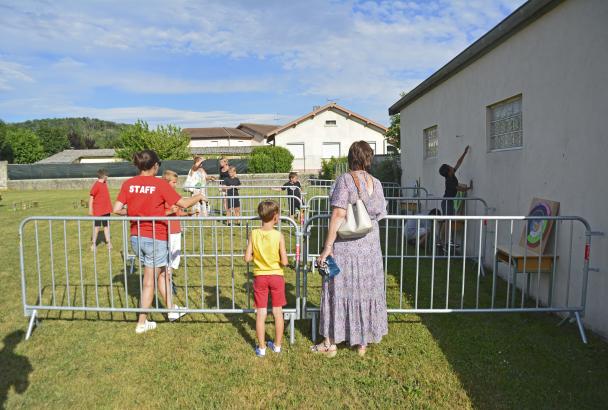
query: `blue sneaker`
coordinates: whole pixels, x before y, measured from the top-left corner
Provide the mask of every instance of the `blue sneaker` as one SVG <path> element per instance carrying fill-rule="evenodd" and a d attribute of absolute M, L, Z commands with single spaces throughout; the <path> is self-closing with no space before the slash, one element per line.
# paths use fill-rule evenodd
<path fill-rule="evenodd" d="M 266 353 L 266 348 L 261 348 L 258 346 L 256 346 L 255 351 L 257 357 L 265 357 Z"/>
<path fill-rule="evenodd" d="M 281 347 L 276 346 L 273 342 L 274 341 L 268 341 L 267 343 L 267 347 L 271 349 L 274 353 L 281 353 Z"/>

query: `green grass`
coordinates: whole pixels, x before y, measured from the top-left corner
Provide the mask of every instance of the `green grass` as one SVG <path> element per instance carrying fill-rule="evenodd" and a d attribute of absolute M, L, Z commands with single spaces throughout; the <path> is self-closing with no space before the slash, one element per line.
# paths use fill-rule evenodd
<path fill-rule="evenodd" d="M 27 322 L 22 312 L 17 230 L 20 220 L 31 215 L 84 215 L 86 210 L 72 207 L 74 202 L 88 198 L 85 191 L 39 192 L 5 192 L 0 206 L 0 235 L 5 239 L 0 250 L 0 279 L 5 296 L 0 299 L 0 337 L 4 342 L 0 355 L 0 404 L 10 408 L 136 408 L 208 408 L 389 408 L 603 408 L 608 399 L 608 351 L 606 343 L 590 334 L 589 345 L 583 345 L 573 324 L 557 328 L 558 317 L 540 314 L 410 315 L 389 315 L 389 333 L 379 345 L 371 346 L 365 359 L 343 347 L 334 360 L 309 354 L 310 322 L 296 322 L 296 345 L 286 347 L 284 355 L 258 359 L 253 355 L 254 316 L 188 315 L 179 323 L 168 324 L 157 314 L 158 330 L 138 337 L 133 331 L 135 314 L 42 313 L 42 322 L 28 342 L 22 341 Z M 138 304 L 138 275 L 125 275 L 120 253 L 120 227 L 113 225 L 115 251 L 111 253 L 112 272 L 106 248 L 100 247 L 97 280 L 103 291 L 97 296 L 102 304 L 113 298 L 116 305 Z M 204 262 L 204 282 L 201 290 L 199 261 L 194 258 L 188 262 L 189 285 L 196 287 L 188 296 L 190 306 L 216 306 L 215 281 L 219 279 L 221 307 L 232 305 L 232 268 L 228 258 Z M 90 226 L 82 224 L 83 281 L 80 277 L 75 226 L 66 226 L 69 238 L 70 303 L 82 303 L 82 289 L 88 304 L 96 303 L 92 285 L 95 276 L 86 247 Z M 67 300 L 63 246 L 63 226 L 53 226 L 57 302 Z M 235 304 L 247 308 L 247 270 L 245 264 L 235 264 Z M 399 306 L 399 262 L 390 262 L 387 299 L 390 306 Z M 436 266 L 434 304 L 445 303 L 445 264 Z M 37 277 L 33 242 L 26 241 L 28 284 L 36 285 Z M 474 303 L 475 264 L 467 264 L 465 304 Z M 429 304 L 429 266 L 422 264 L 420 305 Z M 412 304 L 413 267 L 405 263 L 405 307 Z M 52 304 L 49 265 L 40 268 L 45 286 L 42 300 Z M 12 211 L 12 202 L 35 199 L 41 206 L 26 210 Z M 317 274 L 310 275 L 310 301 L 318 300 L 320 282 Z M 459 288 L 462 278 L 460 268 L 450 276 L 450 288 Z M 489 281 L 481 281 L 481 304 L 489 301 Z M 243 245 L 242 237 L 235 233 L 231 242 L 238 251 Z M 213 251 L 213 241 L 205 236 L 205 252 Z M 178 284 L 184 285 L 185 273 L 183 268 L 178 271 Z M 449 304 L 459 304 L 459 293 L 450 295 Z M 41 238 L 48 239 L 48 227 L 40 225 Z M 287 281 L 293 284 L 296 275 L 288 270 Z M 504 282 L 497 285 L 498 294 L 505 294 Z M 267 335 L 273 334 L 273 324 L 268 320 Z M 228 233 L 223 239 L 225 248 L 231 245 Z M 291 301 L 295 290 L 287 286 Z M 185 296 L 180 289 L 179 300 L 185 303 Z M 36 286 L 29 288 L 36 298 Z M 48 245 L 42 252 L 50 256 Z M 129 290 L 124 291 L 125 276 Z"/>

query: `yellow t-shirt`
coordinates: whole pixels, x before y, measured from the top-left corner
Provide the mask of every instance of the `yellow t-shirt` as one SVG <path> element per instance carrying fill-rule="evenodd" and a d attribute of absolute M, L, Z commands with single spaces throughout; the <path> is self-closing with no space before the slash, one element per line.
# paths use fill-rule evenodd
<path fill-rule="evenodd" d="M 254 276 L 265 275 L 279 275 L 283 276 L 284 274 L 280 264 L 280 252 L 279 254 L 281 233 L 274 229 L 270 230 L 254 229 L 252 232 L 252 238 L 254 271 L 253 269 Z"/>

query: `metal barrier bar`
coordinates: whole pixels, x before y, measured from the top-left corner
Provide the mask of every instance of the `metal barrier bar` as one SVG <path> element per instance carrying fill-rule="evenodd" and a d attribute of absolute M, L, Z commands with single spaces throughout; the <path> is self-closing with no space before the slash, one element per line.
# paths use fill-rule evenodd
<path fill-rule="evenodd" d="M 19 227 L 22 292 L 24 314 L 31 316 L 27 334 L 28 339 L 42 312 L 65 311 L 102 313 L 150 313 L 154 314 L 173 313 L 238 314 L 255 312 L 250 294 L 251 274 L 243 258 L 249 229 L 260 224 L 259 218 L 250 217 L 84 217 L 32 217 L 24 219 Z M 294 321 L 299 317 L 300 255 L 302 237 L 297 221 L 282 216 L 277 227 L 286 237 L 291 236 L 287 252 L 294 263 L 285 269 L 288 303 L 283 310 L 285 317 L 289 321 L 290 343 L 295 341 Z M 107 258 L 102 257 L 104 249 L 93 247 L 83 252 L 81 240 L 81 225 L 92 226 L 97 219 L 107 221 L 110 227 L 123 229 L 127 223 L 133 224 L 130 229 L 135 235 L 114 235 L 113 240 L 114 250 L 107 249 Z M 162 233 L 171 222 L 181 223 L 189 227 L 181 232 L 182 255 L 180 269 L 174 270 L 162 267 L 173 262 L 169 238 L 165 241 Z M 123 251 L 131 246 L 131 237 L 137 255 L 145 247 L 149 247 L 153 262 L 146 260 L 146 268 L 139 257 L 131 262 L 138 265 L 137 273 L 129 274 L 128 257 Z M 211 287 L 204 271 L 215 266 L 215 282 Z M 221 252 L 222 239 L 231 252 Z M 72 299 L 80 286 L 80 302 Z M 149 240 L 143 236 L 151 224 L 151 235 Z M 151 304 L 142 306 L 139 301 L 150 300 Z M 41 223 L 48 227 L 40 232 Z M 189 241 L 193 231 L 196 240 Z M 55 257 L 63 262 L 53 263 Z M 176 309 L 175 302 L 184 307 Z M 41 249 L 48 249 L 46 256 Z M 173 296 L 174 283 L 177 293 Z"/>
<path fill-rule="evenodd" d="M 581 338 L 586 343 L 582 318 L 585 312 L 589 265 L 589 254 L 592 232 L 587 221 L 577 216 L 535 217 L 524 216 L 388 215 L 379 224 L 387 307 L 389 313 L 504 313 L 541 312 L 565 313 L 577 321 Z M 317 215 L 310 218 L 304 226 L 303 286 L 302 317 L 312 319 L 315 332 L 319 313 L 320 277 L 307 275 L 313 271 L 310 264 L 318 255 L 322 245 L 315 246 L 324 235 L 321 228 L 327 226 L 330 215 Z M 553 248 L 547 247 L 544 254 L 537 252 L 525 245 L 516 246 L 514 242 L 521 237 L 527 238 L 531 221 L 541 225 L 550 220 L 555 227 L 553 240 L 541 237 L 538 245 L 553 243 Z M 437 228 L 440 223 L 448 223 L 447 238 L 449 244 L 454 234 L 452 223 L 463 225 L 463 248 L 448 246 L 443 255 L 436 244 Z M 391 229 L 398 231 L 398 236 L 405 237 L 409 220 L 416 229 L 413 255 L 404 251 L 404 240 L 400 242 L 386 235 Z M 491 238 L 493 253 L 491 275 L 482 276 L 483 254 L 486 236 Z M 423 258 L 422 240 L 433 242 L 431 260 Z M 536 285 L 530 290 L 528 280 L 518 284 L 517 275 L 536 275 Z M 574 280 L 570 272 L 574 259 L 582 264 L 581 275 Z M 571 229 L 568 237 L 558 236 L 562 231 L 558 226 L 564 223 L 576 226 L 577 230 Z M 556 281 L 550 278 L 567 276 L 565 283 L 560 283 L 561 292 L 555 292 Z M 523 301 L 519 307 L 511 302 L 518 291 Z M 570 287 L 580 292 L 575 301 L 570 300 Z M 574 238 L 586 238 L 576 249 L 571 245 Z M 494 230 L 490 236 L 486 228 L 488 222 L 492 223 Z M 568 261 L 561 270 L 556 269 L 560 260 Z M 499 269 L 499 263 L 507 263 L 507 272 Z M 541 275 L 548 275 L 549 282 L 541 281 Z M 421 228 L 433 225 L 433 232 Z M 479 240 L 467 240 L 471 234 Z M 467 275 L 476 268 L 477 275 Z M 413 264 L 408 263 L 409 258 L 415 260 Z M 311 300 L 317 301 L 316 305 L 311 305 Z M 462 269 L 455 269 L 457 263 Z"/>

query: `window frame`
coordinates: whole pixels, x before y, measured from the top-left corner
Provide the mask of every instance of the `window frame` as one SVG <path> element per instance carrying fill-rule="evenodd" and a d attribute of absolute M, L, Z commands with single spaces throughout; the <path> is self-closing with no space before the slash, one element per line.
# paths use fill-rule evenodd
<path fill-rule="evenodd" d="M 522 150 L 524 147 L 523 120 L 523 95 L 521 93 L 486 106 L 486 135 L 487 151 L 488 153 L 508 151 Z M 495 148 L 492 147 L 492 143 L 493 137 L 491 133 L 492 123 L 496 122 L 501 120 L 492 120 L 493 116 L 493 112 L 497 107 L 517 101 L 519 100 L 520 111 L 519 112 L 519 131 L 521 134 L 521 145 Z M 513 118 L 517 116 L 517 114 L 501 119 L 502 120 Z"/>
<path fill-rule="evenodd" d="M 337 127 L 337 120 L 325 120 L 325 127 Z"/>
<path fill-rule="evenodd" d="M 290 145 L 294 145 L 301 146 L 302 148 L 302 152 L 303 156 L 301 157 L 295 157 L 295 154 L 294 156 L 294 160 L 303 160 L 306 158 L 305 143 L 303 142 L 291 142 L 286 144 L 289 147 Z M 290 149 L 290 153 L 293 155 L 293 151 L 292 153 Z M 286 149 L 288 149 L 289 151 L 289 148 Z"/>
<path fill-rule="evenodd" d="M 341 143 L 339 142 L 324 142 L 322 143 L 322 147 L 323 147 L 327 145 L 337 145 L 338 147 L 338 155 L 336 156 L 323 156 L 322 154 L 321 158 L 324 159 L 339 158 L 341 157 Z"/>
<path fill-rule="evenodd" d="M 436 124 L 429 127 L 423 129 L 423 160 L 438 158 L 439 150 L 439 142 L 438 125 Z M 429 143 L 428 145 L 430 131 L 434 129 L 435 131 L 436 149 L 434 155 L 429 155 Z"/>

